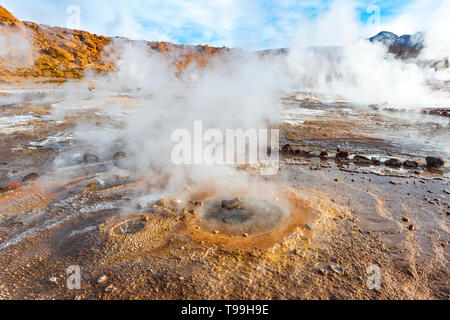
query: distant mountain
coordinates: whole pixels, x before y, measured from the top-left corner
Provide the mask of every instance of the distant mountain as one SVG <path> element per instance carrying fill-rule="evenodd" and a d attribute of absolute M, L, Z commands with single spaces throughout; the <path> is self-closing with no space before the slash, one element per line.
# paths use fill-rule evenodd
<path fill-rule="evenodd" d="M 399 36 L 391 32 L 383 31 L 373 37 L 368 39 L 372 42 L 379 42 L 389 47 L 406 47 L 421 50 L 424 46 L 424 33 L 420 32 L 413 35 L 405 35 Z"/>

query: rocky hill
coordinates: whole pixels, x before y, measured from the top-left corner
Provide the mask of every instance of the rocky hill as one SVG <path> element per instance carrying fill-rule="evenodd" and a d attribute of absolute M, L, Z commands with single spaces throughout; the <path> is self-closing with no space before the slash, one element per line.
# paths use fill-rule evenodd
<path fill-rule="evenodd" d="M 420 32 L 413 35 L 405 35 L 399 36 L 391 32 L 383 31 L 368 39 L 372 42 L 378 42 L 382 43 L 388 47 L 390 52 L 394 54 L 400 58 L 404 58 L 417 57 L 424 46 L 424 33 Z"/>
<path fill-rule="evenodd" d="M 112 38 L 98 35 L 83 31 L 37 24 L 32 22 L 20 21 L 0 5 L 0 48 L 0 80 L 8 80 L 18 78 L 26 78 L 65 79 L 81 78 L 89 69 L 98 72 L 105 72 L 114 69 L 114 62 L 105 58 L 103 49 L 111 43 Z M 146 42 L 150 50 L 158 51 L 172 60 L 178 72 L 182 70 L 191 63 L 196 63 L 201 66 L 206 65 L 209 58 L 220 52 L 230 50 L 226 48 L 218 48 L 200 45 L 196 46 L 177 45 L 165 42 Z M 11 60 L 17 60 L 18 55 L 23 55 L 20 65 L 12 64 Z M 18 48 L 16 44 L 22 42 L 24 44 Z M 125 41 L 134 42 L 126 38 Z M 14 47 L 10 45 L 14 42 Z"/>

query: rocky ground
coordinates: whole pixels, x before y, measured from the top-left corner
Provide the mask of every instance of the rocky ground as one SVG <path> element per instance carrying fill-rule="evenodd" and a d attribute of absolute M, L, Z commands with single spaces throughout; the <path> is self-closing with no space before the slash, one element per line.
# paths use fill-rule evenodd
<path fill-rule="evenodd" d="M 449 299 L 449 243 L 450 185 L 448 166 L 440 166 L 437 158 L 425 160 L 429 153 L 418 147 L 398 146 L 395 141 L 372 136 L 371 121 L 359 126 L 350 115 L 342 116 L 340 106 L 325 113 L 327 117 L 337 116 L 323 123 L 319 116 L 296 125 L 292 118 L 282 125 L 281 167 L 278 174 L 263 178 L 255 177 L 254 194 L 249 194 L 245 185 L 231 196 L 203 185 L 193 185 L 178 194 L 158 195 L 156 190 L 165 183 L 165 177 L 136 175 L 131 171 L 122 171 L 121 176 L 110 172 L 126 163 L 127 155 L 114 150 L 108 155 L 83 154 L 64 174 L 52 175 L 54 159 L 66 149 L 74 147 L 69 140 L 51 138 L 71 131 L 75 125 L 74 117 L 56 121 L 46 119 L 51 107 L 1 106 L 3 113 L 17 116 L 34 115 L 13 124 L 2 121 L 0 167 L 0 298 L 9 299 Z M 67 284 L 69 266 L 78 266 L 81 273 L 81 289 L 70 289 Z M 380 288 L 373 288 L 373 269 L 380 270 Z M 313 108 L 308 101 L 297 101 L 302 109 Z"/>

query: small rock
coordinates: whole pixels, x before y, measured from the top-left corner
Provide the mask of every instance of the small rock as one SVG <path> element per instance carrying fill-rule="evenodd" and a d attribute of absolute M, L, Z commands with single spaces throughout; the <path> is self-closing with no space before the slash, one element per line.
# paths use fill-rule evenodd
<path fill-rule="evenodd" d="M 103 290 L 106 292 L 112 292 L 116 290 L 116 289 L 112 284 L 108 286 Z"/>
<path fill-rule="evenodd" d="M 349 151 L 341 150 L 336 154 L 336 158 L 341 160 L 346 159 L 348 159 L 350 155 Z"/>
<path fill-rule="evenodd" d="M 312 223 L 309 222 L 305 224 L 305 227 L 310 230 L 314 227 L 313 226 Z"/>
<path fill-rule="evenodd" d="M 295 151 L 290 144 L 285 144 L 281 149 L 281 153 L 286 153 L 291 154 L 295 153 Z"/>
<path fill-rule="evenodd" d="M 374 157 L 372 157 L 371 160 L 374 165 L 381 165 L 381 161 Z"/>
<path fill-rule="evenodd" d="M 388 166 L 392 166 L 397 167 L 402 165 L 402 162 L 398 159 L 396 158 L 392 158 L 388 160 L 383 163 Z"/>
<path fill-rule="evenodd" d="M 248 233 L 244 233 L 243 235 L 244 237 L 248 237 L 249 236 Z"/>
<path fill-rule="evenodd" d="M 328 151 L 324 150 L 326 151 L 321 151 L 320 156 L 320 157 L 324 158 L 328 158 L 329 154 Z"/>
<path fill-rule="evenodd" d="M 181 275 L 178 279 L 181 281 L 184 281 L 186 279 L 182 276 Z"/>
<path fill-rule="evenodd" d="M 406 217 L 402 216 L 402 221 L 405 222 L 409 222 L 409 219 Z"/>
<path fill-rule="evenodd" d="M 435 168 L 439 168 L 443 166 L 444 166 L 445 162 L 444 161 L 441 157 L 426 157 L 426 162 L 428 167 Z"/>
<path fill-rule="evenodd" d="M 321 275 L 326 275 L 327 271 L 323 268 L 317 268 L 317 272 Z"/>
<path fill-rule="evenodd" d="M 409 230 L 413 231 L 415 228 L 413 224 L 410 224 L 408 227 Z"/>
<path fill-rule="evenodd" d="M 58 279 L 58 278 L 53 276 L 49 278 L 49 282 L 54 283 L 56 283 Z"/>
<path fill-rule="evenodd" d="M 85 153 L 83 156 L 83 158 L 84 162 L 88 163 L 99 162 L 99 157 L 97 155 L 90 153 Z"/>
<path fill-rule="evenodd" d="M 368 163 L 372 163 L 372 160 L 364 156 L 356 155 L 355 155 L 353 159 L 354 162 L 357 163 L 364 163 L 364 164 Z"/>
<path fill-rule="evenodd" d="M 105 280 L 106 282 L 107 276 L 106 275 L 102 275 L 99 279 L 98 277 L 97 283 L 99 283 L 99 284 L 104 282 Z"/>
<path fill-rule="evenodd" d="M 407 160 L 403 162 L 403 165 L 404 167 L 415 168 L 419 167 L 419 164 L 415 161 L 409 160 Z"/>
<path fill-rule="evenodd" d="M 122 159 L 126 157 L 126 153 L 122 151 L 119 151 L 115 153 L 113 157 L 114 160 L 118 160 Z"/>
<path fill-rule="evenodd" d="M 331 265 L 330 264 L 329 269 L 335 273 L 343 273 L 344 271 L 344 269 L 340 266 L 335 265 Z"/>
<path fill-rule="evenodd" d="M 23 176 L 22 182 L 34 181 L 40 178 L 40 175 L 36 173 L 31 173 L 29 174 L 24 177 Z"/>

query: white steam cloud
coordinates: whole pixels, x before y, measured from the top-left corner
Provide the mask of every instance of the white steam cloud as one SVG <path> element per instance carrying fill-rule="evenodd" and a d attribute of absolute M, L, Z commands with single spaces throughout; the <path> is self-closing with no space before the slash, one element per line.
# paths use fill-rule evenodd
<path fill-rule="evenodd" d="M 12 26 L 7 25 L 0 25 L 0 67 L 7 69 L 16 69 L 29 67 L 33 65 L 35 57 L 35 53 L 32 45 L 30 32 L 22 26 L 17 24 Z"/>
<path fill-rule="evenodd" d="M 404 108 L 420 108 L 432 106 L 444 106 L 450 104 L 449 93 L 431 90 L 429 83 L 438 80 L 449 80 L 442 71 L 436 71 L 432 66 L 433 61 L 448 58 L 450 41 L 448 40 L 449 2 L 444 2 L 433 11 L 429 13 L 429 22 L 425 27 L 425 48 L 419 58 L 402 61 L 387 53 L 387 48 L 379 44 L 373 44 L 359 36 L 365 33 L 365 27 L 356 17 L 355 2 L 338 0 L 333 3 L 327 11 L 312 20 L 303 21 L 300 26 L 298 36 L 288 58 L 289 70 L 301 89 L 341 97 L 358 104 L 387 104 Z M 405 19 L 400 15 L 399 20 Z"/>

